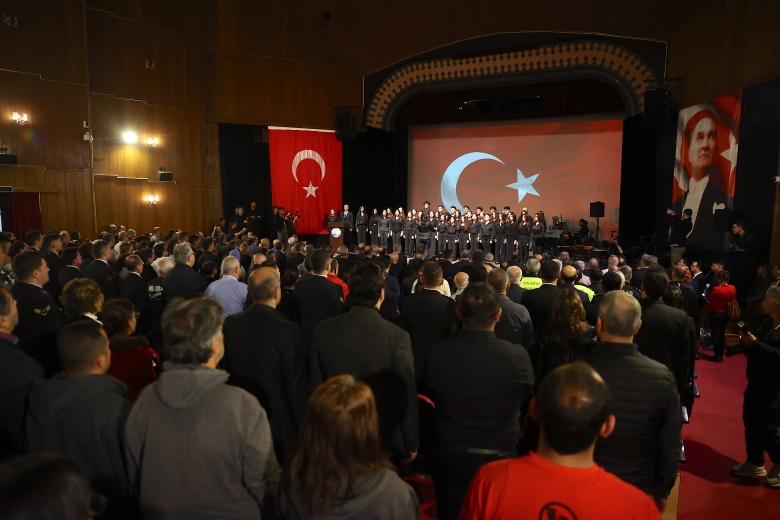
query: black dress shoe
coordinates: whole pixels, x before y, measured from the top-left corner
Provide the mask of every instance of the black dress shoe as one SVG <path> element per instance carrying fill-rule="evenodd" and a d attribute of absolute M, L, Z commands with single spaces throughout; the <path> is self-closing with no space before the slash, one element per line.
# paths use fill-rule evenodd
<path fill-rule="evenodd" d="M 695 398 L 699 398 L 700 397 L 700 393 L 698 385 L 694 382 L 692 386 L 693 388 L 693 394 Z"/>

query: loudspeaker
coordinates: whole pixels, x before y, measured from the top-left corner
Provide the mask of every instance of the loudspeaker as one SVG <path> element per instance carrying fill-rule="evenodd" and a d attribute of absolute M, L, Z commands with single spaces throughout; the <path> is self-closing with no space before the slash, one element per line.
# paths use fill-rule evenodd
<path fill-rule="evenodd" d="M 591 202 L 590 205 L 590 217 L 594 218 L 599 217 L 599 218 L 604 217 L 605 207 L 605 202 Z"/>
<path fill-rule="evenodd" d="M 644 119 L 646 124 L 669 124 L 672 110 L 671 105 L 671 89 L 664 87 L 654 89 L 647 89 L 644 94 L 645 98 L 645 104 Z"/>
<path fill-rule="evenodd" d="M 340 112 L 336 114 L 335 124 L 336 130 L 336 136 L 338 141 L 353 140 L 355 139 L 356 131 L 356 123 L 354 115 L 350 112 Z"/>
<path fill-rule="evenodd" d="M 158 171 L 157 174 L 157 180 L 160 181 L 172 181 L 173 179 L 173 173 L 168 171 Z"/>

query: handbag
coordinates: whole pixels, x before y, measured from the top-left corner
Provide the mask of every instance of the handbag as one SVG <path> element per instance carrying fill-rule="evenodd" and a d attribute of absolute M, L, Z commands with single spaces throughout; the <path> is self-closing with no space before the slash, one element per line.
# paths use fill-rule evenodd
<path fill-rule="evenodd" d="M 727 305 L 727 314 L 730 319 L 735 320 L 741 318 L 741 308 L 736 300 L 730 300 Z"/>

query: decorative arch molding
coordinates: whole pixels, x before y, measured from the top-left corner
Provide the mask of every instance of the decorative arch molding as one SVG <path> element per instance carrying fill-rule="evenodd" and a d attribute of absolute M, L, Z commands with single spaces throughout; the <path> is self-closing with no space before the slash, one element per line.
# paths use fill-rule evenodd
<path fill-rule="evenodd" d="M 644 111 L 644 90 L 657 79 L 656 72 L 636 53 L 616 43 L 593 39 L 585 39 L 570 42 L 549 44 L 530 50 L 473 56 L 468 58 L 444 58 L 425 60 L 408 64 L 390 74 L 380 85 L 373 94 L 365 112 L 365 126 L 388 130 L 393 126 L 394 115 L 408 98 L 421 92 L 448 89 L 536 83 L 544 81 L 590 78 L 606 82 L 614 87 L 624 101 L 629 116 Z"/>

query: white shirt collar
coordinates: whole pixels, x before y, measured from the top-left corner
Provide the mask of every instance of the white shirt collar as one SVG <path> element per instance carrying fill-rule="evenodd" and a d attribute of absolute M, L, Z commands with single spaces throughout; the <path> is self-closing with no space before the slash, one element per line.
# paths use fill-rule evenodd
<path fill-rule="evenodd" d="M 709 175 L 705 175 L 699 182 L 693 179 L 694 178 L 689 179 L 689 189 L 685 204 L 683 209 L 691 209 L 693 213 L 692 220 L 692 224 L 695 226 L 696 221 L 700 204 L 705 190 L 708 185 L 709 179 Z"/>

